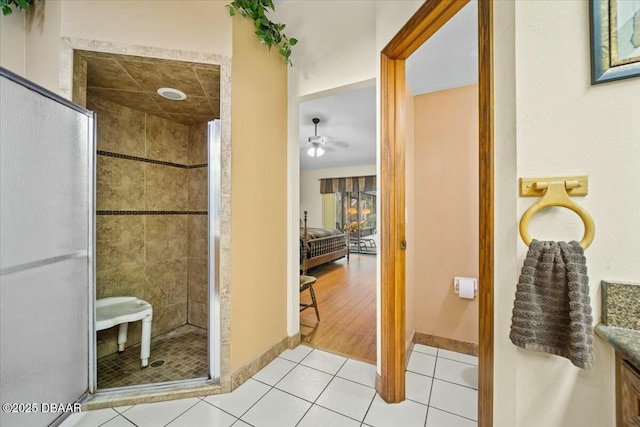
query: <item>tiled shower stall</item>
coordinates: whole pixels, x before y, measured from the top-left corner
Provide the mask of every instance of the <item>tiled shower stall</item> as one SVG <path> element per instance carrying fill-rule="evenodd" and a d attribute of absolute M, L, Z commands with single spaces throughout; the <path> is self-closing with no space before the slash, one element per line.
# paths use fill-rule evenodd
<path fill-rule="evenodd" d="M 151 333 L 154 337 L 186 324 L 207 328 L 207 123 L 186 125 L 120 105 L 90 93 L 87 96 L 87 107 L 97 113 L 97 150 L 96 285 L 97 298 L 116 296 L 135 296 L 152 304 L 154 314 Z M 117 352 L 117 327 L 97 333 L 97 358 Z M 131 346 L 140 342 L 140 322 L 131 323 L 127 345 Z"/>

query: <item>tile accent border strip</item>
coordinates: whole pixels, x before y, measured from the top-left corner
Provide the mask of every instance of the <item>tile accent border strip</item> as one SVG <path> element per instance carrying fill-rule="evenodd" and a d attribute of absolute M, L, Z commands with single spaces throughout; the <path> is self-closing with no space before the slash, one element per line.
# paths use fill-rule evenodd
<path fill-rule="evenodd" d="M 446 350 L 462 353 L 473 356 L 478 356 L 478 344 L 442 337 L 427 334 L 422 332 L 414 331 L 412 340 L 412 344 L 420 344 L 440 348 Z"/>
<path fill-rule="evenodd" d="M 100 150 L 97 150 L 97 154 L 101 156 L 111 157 L 116 158 L 147 163 L 156 164 L 173 167 L 184 169 L 191 169 L 202 168 L 207 167 L 207 164 L 188 165 L 184 165 L 176 163 L 145 158 L 117 153 Z"/>
<path fill-rule="evenodd" d="M 208 215 L 208 211 L 123 211 L 101 210 L 96 211 L 96 215 Z"/>
<path fill-rule="evenodd" d="M 301 333 L 294 334 L 296 335 L 286 337 L 264 352 L 252 361 L 238 369 L 231 374 L 231 391 L 233 391 L 249 379 L 272 361 L 276 359 L 285 349 L 292 349 L 300 343 L 301 339 Z"/>

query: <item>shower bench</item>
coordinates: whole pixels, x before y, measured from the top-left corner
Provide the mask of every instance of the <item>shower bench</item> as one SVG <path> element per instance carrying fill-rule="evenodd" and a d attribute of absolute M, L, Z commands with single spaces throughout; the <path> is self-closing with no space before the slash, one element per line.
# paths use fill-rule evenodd
<path fill-rule="evenodd" d="M 150 354 L 151 328 L 153 311 L 152 305 L 145 301 L 134 297 L 110 297 L 96 300 L 96 330 L 98 331 L 110 328 L 119 324 L 118 341 L 118 352 L 124 352 L 126 345 L 128 323 L 140 320 L 142 321 L 141 356 L 141 368 L 147 367 Z"/>

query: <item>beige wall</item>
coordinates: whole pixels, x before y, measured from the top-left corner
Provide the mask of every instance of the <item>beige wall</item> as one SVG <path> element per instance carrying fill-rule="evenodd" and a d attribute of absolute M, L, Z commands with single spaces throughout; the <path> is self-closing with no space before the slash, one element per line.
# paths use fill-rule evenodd
<path fill-rule="evenodd" d="M 0 65 L 57 93 L 59 87 L 60 33 L 61 1 L 57 0 L 33 2 L 28 12 L 22 12 L 16 11 L 8 17 L 0 17 Z"/>
<path fill-rule="evenodd" d="M 0 66 L 8 69 L 20 75 L 24 75 L 26 66 L 25 62 L 26 34 L 24 29 L 25 23 L 25 13 L 15 11 L 12 15 L 6 16 L 0 16 Z"/>
<path fill-rule="evenodd" d="M 278 4 L 274 19 L 286 23 L 285 33 L 298 39 L 299 43 L 293 50 L 292 59 L 294 66 L 289 77 L 295 81 L 298 93 L 292 95 L 296 97 L 315 93 L 374 78 L 376 73 L 375 38 L 375 1 L 343 0 L 339 1 L 300 1 L 282 2 Z"/>
<path fill-rule="evenodd" d="M 453 276 L 478 277 L 478 85 L 462 87 L 415 96 L 415 118 L 414 181 L 419 184 L 413 194 L 416 219 L 413 236 L 407 233 L 408 240 L 414 240 L 416 289 L 415 330 L 428 334 L 468 342 L 478 343 L 478 300 L 461 299 L 453 291 Z"/>
<path fill-rule="evenodd" d="M 33 10 L 30 10 L 27 21 L 26 52 L 26 68 L 27 78 L 38 82 L 45 87 L 55 92 L 58 90 L 60 82 L 60 70 L 59 63 L 61 55 L 61 22 L 63 2 L 59 0 L 35 2 Z"/>
<path fill-rule="evenodd" d="M 116 0 L 48 0 L 35 2 L 26 16 L 26 28 L 18 22 L 24 14 L 15 12 L 13 17 L 1 19 L 2 34 L 0 64 L 55 92 L 60 92 L 60 76 L 61 37 L 65 37 L 162 48 L 231 56 L 231 19 L 223 1 L 200 1 L 182 0 L 178 2 L 159 2 L 154 0 L 140 1 Z"/>
<path fill-rule="evenodd" d="M 187 0 L 159 2 L 155 0 L 138 1 L 122 0 L 65 0 L 63 5 L 62 24 L 62 36 L 83 39 L 89 39 L 121 43 L 209 53 L 231 56 L 231 22 L 225 1 L 197 1 Z M 49 3 L 53 0 L 48 0 L 44 3 Z"/>
<path fill-rule="evenodd" d="M 416 257 L 416 249 L 417 239 L 414 237 L 416 228 L 415 219 L 415 176 L 415 129 L 414 106 L 414 96 L 408 84 L 406 88 L 405 115 L 406 130 L 405 139 L 405 201 L 407 213 L 406 217 L 405 232 L 407 239 L 407 246 L 405 262 L 406 336 L 406 347 L 410 348 L 413 333 L 416 329 Z"/>
<path fill-rule="evenodd" d="M 308 211 L 308 227 L 323 227 L 323 208 L 322 195 L 320 192 L 320 179 L 325 178 L 350 177 L 357 176 L 376 175 L 376 165 L 364 165 L 357 166 L 334 168 L 306 170 L 300 172 L 300 219 L 304 219 L 304 210 Z"/>
<path fill-rule="evenodd" d="M 233 118 L 232 123 L 232 252 L 231 371 L 236 370 L 287 336 L 287 192 L 287 69 L 276 49 L 269 51 L 257 41 L 251 21 L 237 16 L 233 21 L 232 103 Z"/>
<path fill-rule="evenodd" d="M 638 281 L 640 274 L 638 247 L 640 236 L 640 197 L 637 192 L 628 192 L 629 184 L 640 183 L 640 127 L 633 118 L 640 110 L 640 78 L 590 86 L 589 19 L 589 2 L 555 1 L 515 2 L 515 97 L 516 103 L 517 157 L 509 159 L 517 164 L 517 177 L 586 174 L 589 178 L 589 196 L 575 200 L 590 212 L 596 224 L 595 242 L 586 252 L 594 320 L 600 321 L 600 280 Z M 602 339 L 595 340 L 595 362 L 593 371 L 578 370 L 563 358 L 517 349 L 516 423 L 524 427 L 543 425 L 553 427 L 580 425 L 614 426 L 614 372 L 613 351 Z M 553 209 L 535 216 L 530 230 L 535 238 L 556 240 L 581 239 L 583 229 L 577 217 L 568 210 Z M 517 213 L 505 224 L 496 223 L 504 239 L 533 201 L 527 198 L 517 198 Z M 497 293 L 513 293 L 514 276 L 510 281 L 496 280 Z M 497 320 L 506 324 L 505 313 L 511 309 L 512 301 L 508 305 L 496 304 Z M 519 269 L 527 248 L 515 234 Z M 507 360 L 501 353 L 497 353 L 496 364 L 500 370 Z M 507 254 L 497 251 L 496 264 L 501 264 Z M 499 334 L 497 341 L 504 341 L 507 335 Z M 539 411 L 540 407 L 553 408 L 548 411 Z M 499 88 L 503 83 L 496 79 Z"/>

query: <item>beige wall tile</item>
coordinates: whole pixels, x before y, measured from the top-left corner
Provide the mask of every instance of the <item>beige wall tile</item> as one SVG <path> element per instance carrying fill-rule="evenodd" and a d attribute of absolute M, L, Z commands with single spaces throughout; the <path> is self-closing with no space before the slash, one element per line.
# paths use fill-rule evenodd
<path fill-rule="evenodd" d="M 189 304 L 188 323 L 199 327 L 207 329 L 208 327 L 208 321 L 207 308 L 206 304 L 199 303 L 190 301 Z"/>
<path fill-rule="evenodd" d="M 86 108 L 87 86 L 87 61 L 76 52 L 74 52 L 73 59 L 73 77 L 72 100 L 73 102 Z"/>
<path fill-rule="evenodd" d="M 97 148 L 99 150 L 140 157 L 145 157 L 145 114 L 139 111 L 116 104 L 97 96 L 90 91 L 87 96 L 87 108 L 95 112 L 97 116 Z"/>
<path fill-rule="evenodd" d="M 131 91 L 141 91 L 140 87 L 130 75 L 119 65 L 117 61 L 111 58 L 89 57 L 88 62 L 89 75 L 88 86 L 92 87 L 116 89 Z"/>
<path fill-rule="evenodd" d="M 202 85 L 205 90 L 207 97 L 212 98 L 220 98 L 220 69 L 208 69 L 196 68 L 196 73 Z"/>
<path fill-rule="evenodd" d="M 146 218 L 146 263 L 150 264 L 170 260 L 184 258 L 187 253 L 187 215 L 148 215 Z"/>
<path fill-rule="evenodd" d="M 208 168 L 202 166 L 202 168 L 189 169 L 188 179 L 189 183 L 188 190 L 188 202 L 189 210 L 202 211 L 206 211 L 208 207 L 208 172 Z"/>
<path fill-rule="evenodd" d="M 96 221 L 96 267 L 97 271 L 143 265 L 145 257 L 145 216 L 103 215 L 98 215 Z"/>
<path fill-rule="evenodd" d="M 168 113 L 167 114 L 167 118 L 176 122 L 181 123 L 187 126 L 191 126 L 199 123 L 206 122 L 218 118 L 217 112 L 213 110 L 210 114 L 203 115 L 197 114 Z"/>
<path fill-rule="evenodd" d="M 117 326 L 97 332 L 97 356 L 98 358 L 117 352 L 117 344 L 118 326 Z M 129 323 L 128 328 L 126 347 L 130 349 L 127 351 L 132 351 L 130 347 L 140 343 L 141 341 L 141 321 Z"/>
<path fill-rule="evenodd" d="M 173 304 L 187 301 L 187 257 L 184 258 L 164 261 L 152 264 L 147 264 L 145 268 L 145 297 L 149 303 L 153 305 L 154 309 L 160 309 Z"/>
<path fill-rule="evenodd" d="M 208 299 L 208 260 L 205 258 L 188 258 L 188 298 L 190 302 L 197 302 L 206 304 Z"/>
<path fill-rule="evenodd" d="M 206 121 L 189 127 L 189 164 L 191 165 L 206 164 L 208 160 L 207 144 L 208 140 L 208 125 Z"/>
<path fill-rule="evenodd" d="M 117 343 L 118 327 L 111 328 L 97 332 L 97 339 L 96 343 L 97 347 L 97 358 L 103 357 L 107 355 L 115 353 L 117 350 Z"/>
<path fill-rule="evenodd" d="M 214 114 L 214 111 L 209 101 L 209 99 L 203 96 L 198 97 L 194 96 L 190 96 L 183 100 L 178 102 L 171 100 L 165 98 L 156 93 L 151 93 L 150 95 L 155 102 L 168 114 L 175 113 L 180 114 L 188 112 L 188 114 L 209 117 L 213 118 Z"/>
<path fill-rule="evenodd" d="M 145 164 L 141 162 L 98 155 L 97 160 L 97 210 L 145 210 Z"/>
<path fill-rule="evenodd" d="M 174 304 L 159 310 L 158 311 L 154 310 L 154 316 L 152 330 L 152 336 L 156 336 L 160 334 L 176 328 L 187 323 L 187 302 Z"/>
<path fill-rule="evenodd" d="M 125 90 L 106 89 L 102 88 L 89 87 L 88 90 L 89 95 L 96 96 L 114 103 L 118 105 L 133 109 L 139 113 L 149 113 L 161 115 L 165 113 L 162 110 L 152 99 L 148 93 L 144 92 L 137 92 Z"/>
<path fill-rule="evenodd" d="M 208 215 L 189 215 L 188 220 L 188 256 L 194 258 L 206 258 L 208 253 Z"/>
<path fill-rule="evenodd" d="M 191 67 L 187 67 L 180 63 L 157 63 L 153 64 L 121 60 L 120 63 L 135 80 L 148 92 L 154 92 L 161 87 L 173 87 L 181 91 L 190 96 L 204 96 L 204 92 L 195 72 Z M 181 102 L 171 101 L 177 104 Z"/>
<path fill-rule="evenodd" d="M 186 165 L 188 164 L 188 148 L 189 134 L 187 126 L 153 115 L 147 113 L 146 118 L 146 157 L 150 159 L 165 161 Z"/>
<path fill-rule="evenodd" d="M 145 277 L 145 268 L 142 266 L 134 266 L 136 267 L 121 268 L 98 271 L 96 275 L 96 295 L 98 299 L 102 298 L 118 296 L 131 296 L 144 299 Z"/>
<path fill-rule="evenodd" d="M 169 166 L 145 163 L 146 177 L 146 210 L 186 210 L 188 206 L 188 176 L 189 170 Z"/>

